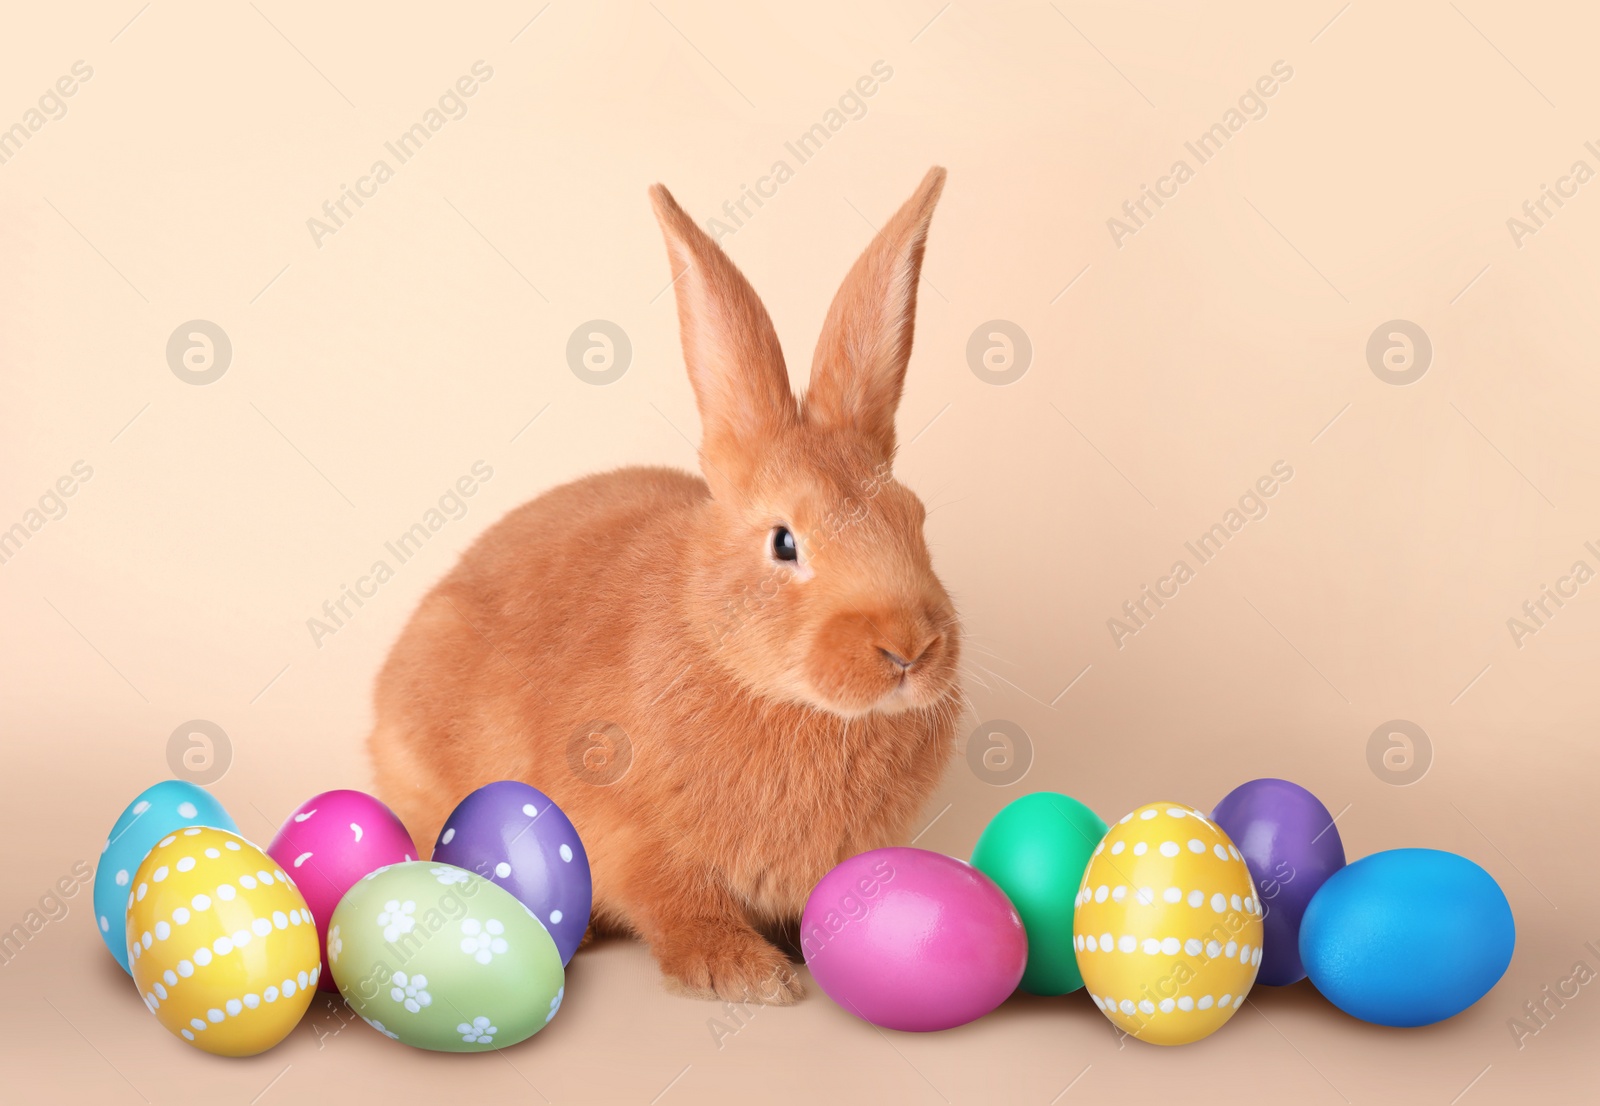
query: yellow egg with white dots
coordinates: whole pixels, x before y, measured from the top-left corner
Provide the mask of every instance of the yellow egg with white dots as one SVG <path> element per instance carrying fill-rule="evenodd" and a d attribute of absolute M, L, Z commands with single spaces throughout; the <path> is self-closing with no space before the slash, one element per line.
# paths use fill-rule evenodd
<path fill-rule="evenodd" d="M 1256 977 L 1261 959 L 1263 909 L 1246 863 L 1226 833 L 1205 814 L 1179 803 L 1159 802 L 1140 807 L 1113 825 L 1091 855 L 1074 906 L 1074 949 L 1090 998 L 1115 1025 L 1140 1040 L 1165 1045 L 1191 1043 L 1212 1034 L 1241 1007 Z"/>
<path fill-rule="evenodd" d="M 292 879 L 264 852 L 235 833 L 216 828 L 192 827 L 174 831 L 151 849 L 132 878 L 126 916 L 126 935 L 133 978 L 148 1008 L 169 1031 L 205 1051 L 224 1056 L 250 1056 L 277 1045 L 299 1021 L 315 994 L 321 956 L 316 924 Z"/>

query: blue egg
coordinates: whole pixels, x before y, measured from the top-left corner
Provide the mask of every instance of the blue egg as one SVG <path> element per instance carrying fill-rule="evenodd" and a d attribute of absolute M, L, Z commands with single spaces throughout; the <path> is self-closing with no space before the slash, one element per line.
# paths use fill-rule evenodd
<path fill-rule="evenodd" d="M 1483 997 L 1508 968 L 1515 943 L 1515 926 L 1509 903 L 1495 880 L 1476 863 L 1450 852 L 1412 848 L 1381 852 L 1356 861 L 1330 876 L 1310 901 L 1300 928 L 1299 949 L 1307 973 L 1318 990 L 1344 1012 L 1371 1023 L 1401 1027 L 1428 1025 L 1456 1015 Z"/>
<path fill-rule="evenodd" d="M 149 851 L 166 836 L 188 826 L 206 826 L 237 832 L 237 825 L 219 802 L 204 789 L 187 781 L 167 780 L 146 789 L 130 803 L 112 827 L 96 869 L 94 888 L 94 921 L 103 941 L 126 973 L 130 970 L 126 939 L 125 916 L 131 893 L 130 880 Z"/>

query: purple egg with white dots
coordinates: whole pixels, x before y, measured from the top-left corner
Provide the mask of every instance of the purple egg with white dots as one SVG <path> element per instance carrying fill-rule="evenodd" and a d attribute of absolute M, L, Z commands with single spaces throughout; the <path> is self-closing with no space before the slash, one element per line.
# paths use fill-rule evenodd
<path fill-rule="evenodd" d="M 432 859 L 478 873 L 511 893 L 545 926 L 556 943 L 563 965 L 570 961 L 586 931 L 592 907 L 592 884 L 588 858 L 578 832 L 563 811 L 544 792 L 518 781 L 505 780 L 487 785 L 469 794 L 448 817 L 433 850 Z"/>

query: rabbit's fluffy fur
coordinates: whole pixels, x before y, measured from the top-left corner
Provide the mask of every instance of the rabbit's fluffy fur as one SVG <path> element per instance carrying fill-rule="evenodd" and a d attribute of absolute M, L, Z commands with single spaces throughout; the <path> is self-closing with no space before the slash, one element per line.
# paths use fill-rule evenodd
<path fill-rule="evenodd" d="M 951 752 L 960 702 L 958 617 L 929 560 L 920 500 L 893 479 L 894 419 L 909 358 L 924 239 L 945 173 L 936 167 L 855 263 L 828 312 L 803 401 L 793 395 L 768 313 L 735 265 L 658 184 L 650 192 L 672 263 L 684 357 L 702 418 L 701 477 L 665 468 L 624 468 L 563 485 L 513 511 L 480 538 L 415 612 L 379 676 L 370 746 L 379 793 L 407 823 L 423 856 L 455 804 L 471 790 L 500 778 L 524 780 L 548 793 L 575 822 L 593 864 L 596 927 L 642 937 L 676 990 L 737 1001 L 794 1002 L 803 990 L 789 959 L 757 931 L 794 923 L 816 881 L 845 857 L 903 840 L 936 786 Z M 799 555 L 789 561 L 774 546 L 781 527 L 792 533 Z"/>

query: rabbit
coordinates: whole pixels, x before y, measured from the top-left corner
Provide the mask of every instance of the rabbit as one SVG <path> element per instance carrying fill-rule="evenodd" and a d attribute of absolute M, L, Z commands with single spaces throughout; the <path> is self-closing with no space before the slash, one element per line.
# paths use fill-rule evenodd
<path fill-rule="evenodd" d="M 481 536 L 414 612 L 377 679 L 370 749 L 378 793 L 410 827 L 422 856 L 461 797 L 498 778 L 521 780 L 546 792 L 576 824 L 592 863 L 595 932 L 630 933 L 648 944 L 670 990 L 695 997 L 785 1005 L 803 997 L 803 983 L 787 955 L 762 934 L 796 924 L 814 884 L 843 859 L 903 840 L 942 777 L 961 710 L 959 618 L 929 559 L 921 500 L 894 479 L 895 415 L 909 358 L 925 237 L 946 173 L 936 166 L 861 255 L 832 302 L 816 349 L 808 391 L 796 399 L 768 312 L 732 261 L 659 184 L 649 190 L 674 277 L 683 354 L 702 422 L 699 476 L 663 467 L 629 467 L 575 480 L 516 508 Z"/>

